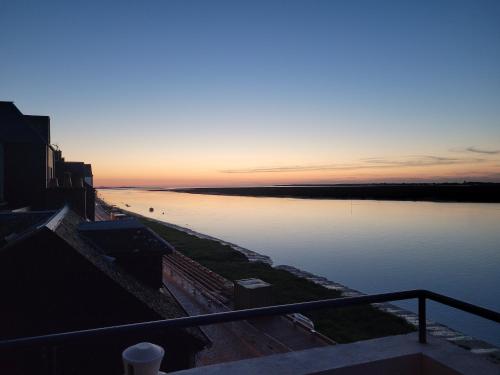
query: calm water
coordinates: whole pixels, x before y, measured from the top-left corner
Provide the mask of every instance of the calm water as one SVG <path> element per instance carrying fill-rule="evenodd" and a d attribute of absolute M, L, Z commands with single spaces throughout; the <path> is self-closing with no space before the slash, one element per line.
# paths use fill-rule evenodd
<path fill-rule="evenodd" d="M 449 203 L 291 199 L 287 198 L 263 198 L 199 195 L 170 192 L 152 192 L 137 190 L 100 190 L 98 194 L 108 202 L 144 215 L 186 227 L 225 240 L 270 256 L 276 264 L 292 265 L 367 293 L 376 293 L 418 288 L 425 288 L 500 311 L 500 204 Z M 440 322 L 500 346 L 500 328 L 496 324 L 430 303 L 429 318 Z M 403 305 L 415 311 L 414 303 Z M 149 207 L 154 207 L 155 211 L 149 214 Z"/>

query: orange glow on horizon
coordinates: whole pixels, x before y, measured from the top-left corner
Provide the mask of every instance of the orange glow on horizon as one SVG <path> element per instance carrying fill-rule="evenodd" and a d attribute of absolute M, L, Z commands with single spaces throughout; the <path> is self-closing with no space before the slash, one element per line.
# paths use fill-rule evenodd
<path fill-rule="evenodd" d="M 152 186 L 175 187 L 208 186 L 252 186 L 281 184 L 340 183 L 400 182 L 443 182 L 468 180 L 481 181 L 500 181 L 500 168 L 492 163 L 479 166 L 473 164 L 467 165 L 450 165 L 367 168 L 362 167 L 345 170 L 321 170 L 299 171 L 261 172 L 229 173 L 220 170 L 195 168 L 163 168 L 159 170 L 149 169 L 124 171 L 120 173 L 116 170 L 110 173 L 100 169 L 98 165 L 94 168 L 94 186 Z"/>

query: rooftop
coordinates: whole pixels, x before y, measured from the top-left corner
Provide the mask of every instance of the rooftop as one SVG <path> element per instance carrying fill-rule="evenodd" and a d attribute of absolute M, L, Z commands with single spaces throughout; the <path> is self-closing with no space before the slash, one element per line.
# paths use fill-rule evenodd
<path fill-rule="evenodd" d="M 78 226 L 78 230 L 82 235 L 105 253 L 111 255 L 127 253 L 144 254 L 158 253 L 167 254 L 172 252 L 172 248 L 169 244 L 150 229 L 135 219 L 130 219 L 124 220 L 103 221 L 91 222 L 83 222 Z"/>

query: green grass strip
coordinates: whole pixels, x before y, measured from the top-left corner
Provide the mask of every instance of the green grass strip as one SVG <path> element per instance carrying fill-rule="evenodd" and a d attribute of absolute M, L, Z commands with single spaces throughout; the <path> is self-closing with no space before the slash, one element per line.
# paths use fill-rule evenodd
<path fill-rule="evenodd" d="M 200 238 L 177 229 L 165 226 L 157 222 L 142 218 L 143 222 L 176 248 L 177 250 L 211 270 L 232 281 L 245 278 L 259 278 L 271 284 L 274 304 L 284 304 L 340 297 L 341 293 L 337 291 L 328 289 L 303 278 L 296 276 L 285 270 L 280 270 L 261 262 L 249 262 L 244 255 L 228 246 L 213 240 Z M 314 311 L 304 314 L 314 321 L 316 330 L 337 342 L 344 343 L 412 332 L 416 329 L 403 319 L 368 305 L 354 307 Z"/>

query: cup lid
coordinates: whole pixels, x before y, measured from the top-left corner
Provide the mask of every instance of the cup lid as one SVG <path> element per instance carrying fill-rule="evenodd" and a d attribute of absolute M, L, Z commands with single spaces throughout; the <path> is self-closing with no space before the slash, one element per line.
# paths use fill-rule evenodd
<path fill-rule="evenodd" d="M 144 363 L 151 362 L 163 357 L 164 353 L 164 349 L 157 345 L 150 343 L 146 342 L 142 342 L 135 345 L 129 347 L 123 351 L 122 356 L 124 360 L 130 363 Z"/>

